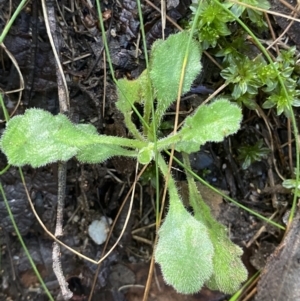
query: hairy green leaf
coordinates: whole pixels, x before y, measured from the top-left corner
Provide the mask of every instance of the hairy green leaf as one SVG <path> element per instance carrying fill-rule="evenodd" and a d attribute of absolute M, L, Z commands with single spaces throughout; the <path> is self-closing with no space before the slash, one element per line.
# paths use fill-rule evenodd
<path fill-rule="evenodd" d="M 150 115 L 148 105 L 153 103 L 152 95 L 151 86 L 148 75 L 147 70 L 144 71 L 138 78 L 134 80 L 122 79 L 118 80 L 118 100 L 116 103 L 117 108 L 123 113 L 126 126 L 135 138 L 142 139 L 142 135 L 141 135 L 133 122 L 132 123 L 131 117 L 133 110 L 132 106 L 136 103 L 144 105 L 145 110 L 144 113 L 145 122 L 149 122 Z"/>
<path fill-rule="evenodd" d="M 207 232 L 206 228 L 202 223 L 198 221 L 186 211 L 182 204 L 174 204 L 171 200 L 169 211 L 159 231 L 159 238 L 155 253 L 155 260 L 160 264 L 164 279 L 167 283 L 173 286 L 178 292 L 188 294 L 198 292 L 206 281 L 209 279 L 213 271 L 212 259 L 213 251 L 213 247 Z"/>
<path fill-rule="evenodd" d="M 209 237 L 214 247 L 213 266 L 213 274 L 205 283 L 211 290 L 218 290 L 230 294 L 236 292 L 240 287 L 242 282 L 244 282 L 247 278 L 247 271 L 240 258 L 243 253 L 241 248 L 230 241 L 225 227 L 217 221 L 215 219 L 211 214 L 210 209 L 207 204 L 203 200 L 201 195 L 198 191 L 193 178 L 188 175 L 189 191 L 189 198 L 190 204 L 193 208 L 196 219 L 202 223 L 206 228 L 209 234 Z"/>
<path fill-rule="evenodd" d="M 156 117 L 156 121 L 159 122 L 170 105 L 177 97 L 184 60 L 186 59 L 186 51 L 189 40 L 189 34 L 185 32 L 180 33 L 169 36 L 166 41 L 160 40 L 156 41 L 153 45 L 150 62 L 150 76 L 154 90 L 156 93 L 157 100 Z M 187 61 L 186 70 L 183 80 L 182 93 L 183 94 L 189 91 L 192 83 L 201 70 L 201 66 L 200 62 L 201 54 L 199 44 L 192 40 L 189 48 Z"/>
<path fill-rule="evenodd" d="M 76 157 L 80 162 L 85 163 L 93 164 L 97 163 L 102 162 L 114 156 L 125 156 L 136 157 L 136 151 L 128 150 L 120 146 L 116 145 L 94 144 L 92 144 L 85 147 L 81 147 L 77 152 Z M 79 124 L 75 126 L 83 131 L 87 134 L 96 134 L 97 136 L 97 131 L 95 127 L 87 124 Z"/>
<path fill-rule="evenodd" d="M 132 104 L 137 103 L 142 104 L 147 101 L 151 98 L 151 92 L 148 84 L 149 82 L 148 76 L 147 74 L 147 70 L 144 70 L 138 78 L 134 80 L 122 79 L 118 80 L 118 100 L 116 103 L 117 108 L 125 115 L 132 112 L 131 102 Z"/>
<path fill-rule="evenodd" d="M 213 228 L 209 229 L 209 235 L 214 247 L 215 251 L 213 259 L 213 266 L 214 272 L 211 278 L 205 283 L 210 289 L 222 291 L 223 293 L 232 294 L 236 292 L 240 288 L 242 283 L 247 280 L 248 274 L 247 270 L 242 262 L 241 257 L 243 253 L 241 248 L 230 241 L 226 228 L 222 225 L 215 221 Z"/>
<path fill-rule="evenodd" d="M 247 280 L 248 275 L 247 270 L 242 262 L 241 257 L 243 253 L 242 249 L 236 245 L 228 238 L 228 234 L 225 227 L 213 218 L 210 212 L 210 208 L 203 201 L 199 192 L 197 197 L 202 211 L 198 210 L 194 217 L 202 222 L 207 228 L 209 233 L 209 237 L 214 247 L 213 268 L 214 271 L 210 279 L 205 283 L 210 289 L 222 291 L 223 293 L 232 294 L 238 290 L 243 282 Z"/>
<path fill-rule="evenodd" d="M 201 106 L 196 110 L 195 114 L 186 118 L 184 126 L 178 134 L 181 138 L 181 140 L 175 147 L 177 151 L 183 151 L 187 153 L 198 151 L 200 146 L 209 141 L 216 142 L 220 142 L 227 136 L 236 132 L 240 128 L 240 124 L 242 117 L 241 109 L 236 105 L 231 103 L 225 99 L 219 99 L 209 105 Z"/>
<path fill-rule="evenodd" d="M 112 157 L 117 156 L 131 157 L 135 158 L 137 154 L 137 152 L 136 151 L 128 150 L 120 146 L 114 145 L 94 144 L 85 147 L 79 150 L 76 156 L 76 157 L 80 162 L 85 163 L 94 164 L 102 162 Z"/>
<path fill-rule="evenodd" d="M 24 115 L 20 115 L 13 118 L 8 122 L 6 130 L 1 139 L 1 149 L 6 155 L 10 164 L 17 166 L 21 166 L 26 164 L 30 164 L 34 167 L 42 166 L 48 163 L 58 161 L 58 160 L 65 161 L 69 159 L 77 153 L 78 147 L 74 145 L 67 143 L 71 137 L 75 137 L 71 139 L 80 138 L 77 131 L 82 132 L 73 127 L 65 115 L 58 115 L 54 117 L 49 113 L 45 111 L 37 109 L 31 109 L 26 111 Z M 61 143 L 60 140 L 65 140 L 66 143 Z"/>
<path fill-rule="evenodd" d="M 10 165 L 21 166 L 28 164 L 34 167 L 42 166 L 57 161 L 65 161 L 78 154 L 80 160 L 84 162 L 95 162 L 96 158 L 103 160 L 115 155 L 133 155 L 126 150 L 115 144 L 127 144 L 128 147 L 135 143 L 127 139 L 117 137 L 101 136 L 97 134 L 96 128 L 91 125 L 73 124 L 65 115 L 59 114 L 55 116 L 41 109 L 29 109 L 22 115 L 16 116 L 9 121 L 0 142 L 1 149 L 7 157 Z M 92 151 L 95 144 L 104 144 L 104 147 L 96 147 L 94 152 Z M 91 158 L 87 157 L 91 154 Z"/>

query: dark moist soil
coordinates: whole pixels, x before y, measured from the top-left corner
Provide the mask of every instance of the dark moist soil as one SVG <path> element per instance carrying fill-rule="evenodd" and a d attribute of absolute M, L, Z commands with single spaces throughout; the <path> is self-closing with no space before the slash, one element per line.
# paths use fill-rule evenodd
<path fill-rule="evenodd" d="M 282 181 L 278 175 L 291 176 L 288 160 L 287 135 L 287 121 L 283 116 L 278 117 L 272 111 L 261 113 L 244 109 L 242 129 L 235 135 L 218 144 L 210 143 L 191 156 L 192 169 L 214 186 L 232 197 L 245 206 L 269 218 L 276 211 L 274 221 L 281 223 L 282 217 L 291 203 L 291 194 L 281 186 Z M 103 59 L 103 45 L 95 10 L 87 5 L 88 1 L 74 1 L 75 8 L 70 7 L 68 2 L 59 1 L 60 13 L 54 3 L 58 24 L 57 30 L 62 63 L 69 87 L 71 107 L 70 117 L 74 123 L 91 123 L 103 134 L 127 137 L 128 132 L 123 123 L 123 117 L 116 109 L 116 89 L 109 74 L 104 76 L 108 65 Z M 74 293 L 72 300 L 88 300 L 94 278 L 97 277 L 92 300 L 134 301 L 142 299 L 149 268 L 155 234 L 155 221 L 153 177 L 153 167 L 150 166 L 136 188 L 133 209 L 125 232 L 119 244 L 101 265 L 100 272 L 96 273 L 97 266 L 76 256 L 62 247 L 61 257 L 62 267 L 70 288 Z M 4 98 L 7 109 L 17 115 L 32 107 L 42 108 L 54 114 L 59 113 L 59 108 L 54 58 L 51 49 L 43 20 L 40 1 L 31 0 L 22 11 L 3 42 L 15 59 L 23 75 L 25 88 L 22 92 L 21 103 L 17 105 L 19 93 L 8 93 L 20 87 L 19 74 L 5 52 L 1 50 L 0 88 L 7 93 Z M 104 216 L 114 220 L 134 178 L 135 161 L 123 158 L 114 158 L 102 164 L 86 165 L 71 159 L 67 164 L 67 183 L 64 216 L 64 242 L 77 251 L 91 258 L 99 259 L 104 246 L 95 244 L 88 234 L 88 225 Z M 266 259 L 273 251 L 282 238 L 282 232 L 226 201 L 205 187 L 199 186 L 204 198 L 209 204 L 216 218 L 228 227 L 230 238 L 244 249 L 243 259 L 250 276 L 265 265 Z M 11 168 L 0 177 L 8 202 L 28 250 L 47 286 L 56 300 L 61 300 L 60 289 L 52 268 L 52 240 L 40 226 L 31 209 L 17 168 Z M 102 8 L 116 78 L 136 78 L 145 68 L 142 44 L 137 48 L 140 25 L 135 0 L 105 1 Z M 1 250 L 0 300 L 47 300 L 37 278 L 15 233 L 3 201 L 0 202 Z M 50 232 L 54 233 L 57 201 L 57 163 L 36 169 L 26 166 L 23 170 L 29 193 L 39 216 Z M 229 296 L 203 288 L 198 294 L 187 296 L 178 294 L 170 287 L 164 284 L 159 267 L 155 268 L 148 300 L 199 300 L 214 301 L 228 300 Z M 268 147 L 272 144 L 265 120 L 271 128 L 274 152 L 243 170 L 242 162 L 238 160 L 238 149 L 243 143 L 253 145 L 261 138 Z M 156 39 L 161 38 L 161 18 L 159 13 L 144 2 L 142 8 L 145 26 L 147 46 L 148 50 Z M 216 89 L 222 84 L 218 69 L 207 58 L 203 56 L 203 72 L 196 81 L 195 86 L 201 86 L 204 94 Z M 190 112 L 206 98 L 195 89 L 182 98 L 180 111 Z M 189 19 L 189 4 L 187 0 L 166 11 L 178 24 Z M 118 220 L 108 245 L 107 250 L 114 244 L 123 227 L 128 208 L 127 202 Z M 13 1 L 13 7 L 0 0 L 0 25 L 2 30 L 7 21 L 10 10 L 14 11 L 19 1 Z M 186 181 L 180 168 L 175 165 L 174 173 L 182 194 L 186 196 Z M 298 31 L 292 27 L 290 37 L 297 45 Z M 173 26 L 167 21 L 165 35 L 176 32 Z M 282 20 L 277 19 L 272 21 L 279 34 Z M 271 1 L 275 10 L 282 10 L 278 1 Z M 6 158 L 1 154 L 1 169 L 6 166 Z M 165 120 L 172 124 L 173 118 L 171 113 Z M 160 1 L 154 1 L 155 6 L 160 7 Z M 184 119 L 188 113 L 179 117 Z M 2 131 L 6 125 L 2 122 Z"/>

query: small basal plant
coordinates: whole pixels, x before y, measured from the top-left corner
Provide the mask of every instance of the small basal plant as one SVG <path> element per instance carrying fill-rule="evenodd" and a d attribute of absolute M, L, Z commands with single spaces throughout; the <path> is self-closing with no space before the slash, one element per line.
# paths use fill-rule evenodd
<path fill-rule="evenodd" d="M 59 114 L 55 116 L 41 109 L 27 109 L 25 114 L 14 117 L 8 122 L 0 142 L 1 149 L 7 157 L 9 164 L 16 166 L 30 165 L 34 167 L 38 167 L 57 161 L 66 161 L 75 156 L 82 163 L 100 163 L 114 156 L 124 156 L 136 158 L 140 164 L 147 164 L 155 160 L 163 176 L 168 179 L 167 184 L 169 195 L 169 208 L 158 234 L 159 238 L 155 250 L 156 261 L 160 264 L 165 281 L 179 292 L 188 294 L 198 292 L 204 284 L 212 289 L 219 290 L 225 293 L 234 293 L 247 278 L 247 272 L 241 260 L 242 250 L 229 240 L 226 228 L 212 217 L 209 207 L 204 203 L 192 177 L 187 175 L 189 190 L 189 201 L 194 213 L 189 213 L 184 206 L 172 175 L 168 175 L 168 168 L 162 153 L 173 146 L 177 152 L 188 154 L 199 151 L 200 147 L 208 141 L 218 142 L 239 129 L 242 116 L 240 107 L 223 98 L 215 99 L 211 104 L 198 107 L 192 115 L 186 118 L 182 127 L 174 134 L 158 138 L 158 130 L 164 118 L 166 111 L 177 98 L 179 89 L 182 85 L 181 95 L 189 91 L 194 80 L 201 71 L 201 48 L 198 42 L 191 39 L 187 32 L 171 35 L 166 41 L 158 40 L 152 47 L 149 67 L 135 80 L 122 79 L 118 81 L 118 96 L 117 107 L 123 114 L 126 125 L 133 138 L 127 138 L 99 135 L 95 127 L 88 124 L 73 124 L 65 115 Z M 137 103 L 143 108 L 141 128 L 138 128 L 131 118 Z M 217 28 L 221 34 L 226 35 L 226 28 Z M 186 62 L 185 71 L 182 75 L 182 65 Z"/>
<path fill-rule="evenodd" d="M 226 37 L 232 35 L 232 31 L 230 28 L 235 20 L 235 18 L 240 18 L 246 21 L 251 21 L 252 26 L 254 24 L 260 28 L 266 28 L 267 24 L 264 19 L 262 12 L 248 8 L 242 5 L 236 4 L 230 1 L 226 1 L 206 0 L 207 1 L 192 0 L 191 10 L 196 15 L 199 4 L 200 8 L 200 13 L 196 27 L 197 29 L 197 36 L 204 49 L 211 47 L 216 47 L 221 42 L 226 42 Z M 258 0 L 241 0 L 240 3 L 250 4 L 250 5 L 264 9 L 269 9 L 270 7 L 268 1 L 264 0 L 256 1 Z M 230 9 L 233 15 L 227 13 L 222 6 L 218 5 L 218 3 L 222 3 L 225 7 Z M 240 48 L 231 47 L 233 51 L 235 51 Z M 226 43 L 229 49 L 230 43 Z M 191 25 L 194 21 L 192 18 Z"/>
<path fill-rule="evenodd" d="M 263 146 L 263 140 L 259 140 L 258 142 L 253 145 L 244 145 L 238 148 L 239 155 L 238 158 L 242 163 L 242 167 L 243 169 L 247 169 L 252 163 L 259 161 L 263 158 L 270 153 L 270 149 L 266 147 Z"/>

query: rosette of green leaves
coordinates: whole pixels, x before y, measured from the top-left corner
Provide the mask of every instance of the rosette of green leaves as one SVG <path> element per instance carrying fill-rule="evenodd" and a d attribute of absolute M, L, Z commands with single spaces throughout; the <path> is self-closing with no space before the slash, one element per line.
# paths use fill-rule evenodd
<path fill-rule="evenodd" d="M 118 101 L 117 106 L 124 115 L 124 119 L 133 139 L 99 135 L 93 125 L 74 124 L 63 114 L 54 115 L 39 109 L 29 109 L 22 115 L 16 116 L 9 121 L 0 142 L 1 149 L 7 157 L 10 164 L 18 166 L 29 164 L 36 167 L 57 161 L 65 161 L 75 156 L 82 162 L 91 163 L 99 163 L 113 156 L 125 156 L 136 157 L 141 164 L 146 164 L 155 158 L 160 169 L 166 178 L 168 170 L 160 153 L 173 145 L 177 151 L 189 153 L 197 151 L 207 141 L 221 141 L 227 136 L 236 132 L 239 128 L 242 117 L 241 110 L 236 104 L 232 104 L 226 99 L 218 99 L 208 105 L 199 106 L 191 116 L 187 117 L 183 126 L 176 134 L 172 134 L 157 141 L 157 126 L 162 120 L 166 111 L 178 96 L 180 87 L 182 85 L 181 95 L 189 90 L 192 83 L 201 70 L 199 45 L 193 40 L 190 44 L 190 49 L 186 51 L 186 45 L 190 42 L 187 32 L 170 36 L 166 41 L 157 41 L 152 48 L 149 70 L 145 70 L 140 77 L 132 81 L 125 79 L 118 81 Z M 240 255 L 240 249 L 233 247 L 226 237 L 226 231 L 221 226 L 213 223 L 208 214 L 196 211 L 195 217 L 187 212 L 182 203 L 171 174 L 168 184 L 170 199 L 169 211 L 159 232 L 159 238 L 155 253 L 156 260 L 161 266 L 165 280 L 179 291 L 185 293 L 197 292 L 205 282 L 212 288 L 217 288 L 226 292 L 232 292 L 238 285 L 244 274 L 230 285 L 217 277 L 216 272 L 233 273 L 227 268 L 231 265 L 239 267 L 239 261 L 235 258 Z M 139 104 L 143 109 L 142 132 L 131 119 L 132 111 L 137 114 L 134 104 Z M 181 78 L 183 62 L 186 62 L 186 71 Z M 221 234 L 220 245 L 215 242 L 220 238 L 214 232 Z M 170 51 L 176 49 L 171 55 L 175 58 L 170 60 Z M 221 248 L 227 248 L 229 252 L 223 252 Z M 156 111 L 152 111 L 156 100 Z"/>

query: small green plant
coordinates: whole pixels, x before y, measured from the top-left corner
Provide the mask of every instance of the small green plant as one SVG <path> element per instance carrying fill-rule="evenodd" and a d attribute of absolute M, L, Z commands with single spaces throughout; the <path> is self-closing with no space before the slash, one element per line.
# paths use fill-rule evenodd
<path fill-rule="evenodd" d="M 193 0 L 191 8 L 192 12 L 196 15 L 198 5 L 200 5 L 200 18 L 199 18 L 196 26 L 197 32 L 197 36 L 204 49 L 208 49 L 210 47 L 215 47 L 221 41 L 227 41 L 223 38 L 232 34 L 230 27 L 230 23 L 234 22 L 235 18 L 227 13 L 215 0 L 207 0 L 205 1 Z M 264 27 L 268 26 L 264 20 L 262 12 L 247 8 L 244 6 L 228 1 L 217 1 L 223 3 L 224 6 L 230 9 L 236 18 L 241 18 L 245 20 L 249 20 L 258 27 Z M 241 3 L 249 4 L 253 6 L 263 8 L 268 10 L 270 6 L 267 0 L 260 1 L 254 0 L 242 0 Z M 193 18 L 191 24 L 194 22 Z"/>
<path fill-rule="evenodd" d="M 268 62 L 265 57 L 259 54 L 255 57 L 253 48 L 246 38 L 247 36 L 243 30 L 234 26 L 234 22 L 239 18 L 259 31 L 268 27 L 261 12 L 245 7 L 245 6 L 228 1 L 209 0 L 205 1 L 193 0 L 192 10 L 195 15 L 199 4 L 200 8 L 200 17 L 197 22 L 196 27 L 196 35 L 204 49 L 214 48 L 213 52 L 215 56 L 223 58 L 221 75 L 229 86 L 230 94 L 238 103 L 246 106 L 250 109 L 256 109 L 257 104 L 255 99 L 259 92 L 265 94 L 265 100 L 262 105 L 263 108 L 268 109 L 275 107 L 278 115 L 283 113 L 289 118 L 291 113 L 290 106 L 300 107 L 300 93 L 298 81 L 299 74 L 295 71 L 297 65 L 296 48 L 292 47 L 288 50 L 282 50 L 273 63 Z M 267 0 L 262 1 L 252 0 L 243 0 L 239 2 L 269 10 L 270 5 Z M 230 15 L 226 9 L 229 9 Z"/>
<path fill-rule="evenodd" d="M 229 66 L 222 70 L 221 75 L 226 81 L 228 83 L 233 84 L 232 92 L 232 96 L 237 102 L 245 104 L 249 109 L 255 109 L 256 105 L 254 99 L 257 94 L 259 89 L 266 95 L 266 100 L 262 105 L 263 108 L 268 109 L 276 106 L 278 116 L 283 113 L 288 117 L 290 117 L 290 105 L 297 107 L 300 106 L 300 98 L 299 100 L 300 91 L 297 87 L 297 77 L 293 75 L 293 72 L 296 64 L 295 47 L 291 47 L 288 51 L 282 50 L 273 65 L 269 64 L 260 56 L 254 60 L 249 59 L 246 55 L 241 54 L 233 56 L 233 53 L 226 56 L 226 65 Z M 286 97 L 285 92 L 278 80 L 278 74 L 280 75 L 289 98 Z M 218 55 L 222 55 L 220 51 Z"/>
<path fill-rule="evenodd" d="M 261 161 L 261 159 L 267 155 L 270 151 L 270 149 L 265 147 L 263 147 L 263 140 L 259 140 L 258 142 L 253 145 L 246 145 L 239 147 L 238 152 L 239 150 L 239 157 L 238 155 L 239 160 L 243 161 L 242 166 L 243 169 L 247 169 L 251 164 L 257 161 Z"/>
<path fill-rule="evenodd" d="M 165 281 L 181 293 L 196 293 L 204 284 L 213 289 L 218 289 L 226 293 L 234 293 L 248 276 L 240 258 L 242 250 L 228 239 L 226 229 L 213 218 L 198 192 L 193 178 L 188 175 L 190 205 L 194 208 L 194 215 L 190 214 L 184 207 L 172 175 L 168 175 L 168 169 L 161 153 L 174 145 L 176 151 L 189 154 L 198 151 L 201 145 L 209 141 L 221 141 L 227 136 L 234 133 L 239 129 L 242 116 L 240 108 L 226 99 L 217 99 L 208 105 L 201 106 L 190 116 L 186 118 L 184 124 L 178 132 L 157 140 L 157 130 L 162 122 L 166 111 L 178 96 L 178 92 L 182 83 L 181 95 L 186 93 L 201 70 L 200 60 L 201 56 L 199 44 L 185 32 L 171 35 L 166 41 L 159 40 L 153 45 L 149 67 L 135 80 L 122 79 L 118 81 L 118 97 L 117 107 L 123 114 L 126 125 L 133 137 L 133 139 L 99 135 L 95 127 L 85 124 L 74 124 L 65 116 L 61 114 L 54 116 L 47 112 L 39 109 L 28 109 L 25 114 L 14 117 L 8 123 L 0 142 L 2 151 L 6 154 L 9 163 L 16 166 L 22 166 L 26 164 L 37 167 L 58 161 L 66 161 L 73 157 L 84 163 L 99 163 L 113 156 L 127 156 L 135 158 L 142 164 L 147 164 L 154 160 L 165 178 L 169 178 L 167 184 L 170 200 L 169 210 L 159 231 L 159 238 L 155 253 L 156 260 L 161 266 Z M 137 128 L 131 117 L 135 103 L 142 105 L 143 111 L 142 128 Z M 182 78 L 182 63 L 186 61 L 186 69 Z M 170 49 L 176 49 L 170 57 Z"/>

